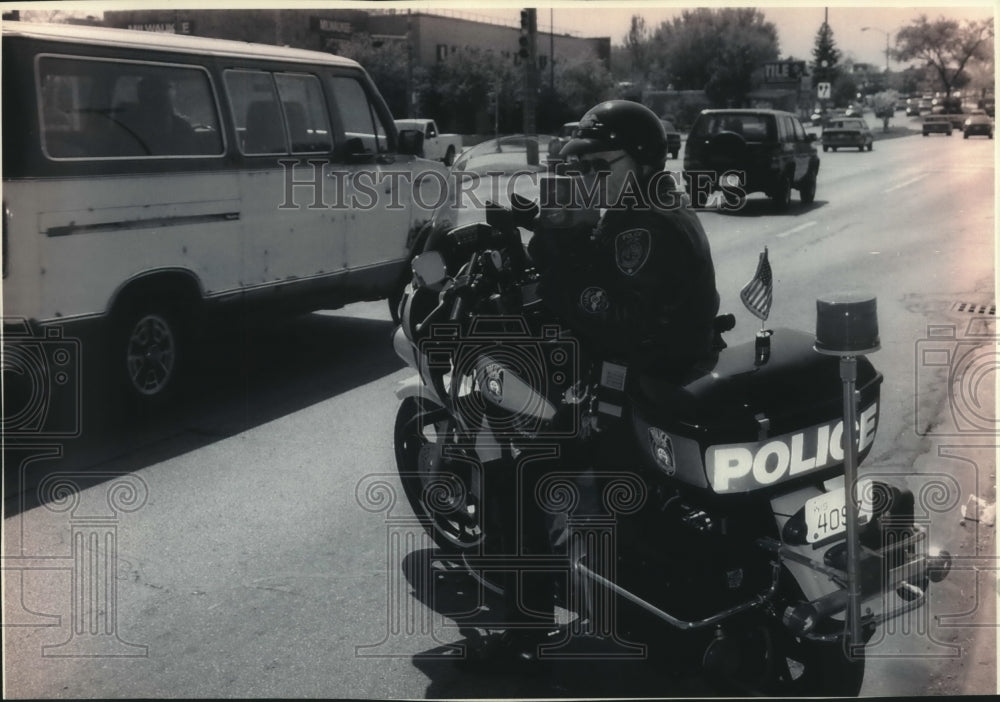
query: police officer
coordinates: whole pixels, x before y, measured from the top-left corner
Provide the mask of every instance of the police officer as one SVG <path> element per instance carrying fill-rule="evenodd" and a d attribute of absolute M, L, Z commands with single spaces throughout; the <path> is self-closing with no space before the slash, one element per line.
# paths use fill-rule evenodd
<path fill-rule="evenodd" d="M 664 171 L 668 143 L 662 123 L 651 110 L 635 102 L 612 100 L 597 105 L 583 116 L 576 131 L 559 154 L 563 169 L 590 199 L 589 211 L 558 211 L 549 219 L 544 201 L 529 251 L 542 274 L 541 297 L 560 322 L 578 338 L 588 358 L 613 360 L 626 366 L 630 374 L 649 373 L 675 377 L 718 348 L 715 321 L 719 303 L 710 248 L 703 228 L 670 174 Z M 513 628 L 470 649 L 468 663 L 537 664 L 539 649 L 554 625 L 551 585 L 525 575 L 521 580 L 520 598 L 507 594 L 508 606 L 517 620 L 519 606 L 532 613 L 536 627 L 525 629 Z M 532 488 L 547 470 L 540 466 L 529 481 L 526 473 L 521 497 L 523 538 L 538 551 L 555 550 L 552 521 L 545 518 L 539 505 L 532 504 Z M 580 464 L 591 447 L 578 440 L 562 444 L 558 463 Z M 611 425 L 603 434 L 602 444 L 628 442 L 629 432 Z"/>
<path fill-rule="evenodd" d="M 544 271 L 541 295 L 559 319 L 598 355 L 615 358 L 645 372 L 678 373 L 712 352 L 716 344 L 715 321 L 719 304 L 712 258 L 705 232 L 670 173 L 664 171 L 668 144 L 662 123 L 650 109 L 638 103 L 622 100 L 602 102 L 583 115 L 572 139 L 561 150 L 565 170 L 578 172 L 592 201 L 595 193 L 603 212 L 593 231 L 576 231 L 568 242 L 564 231 L 552 236 L 542 230 L 532 242 L 532 254 Z"/>

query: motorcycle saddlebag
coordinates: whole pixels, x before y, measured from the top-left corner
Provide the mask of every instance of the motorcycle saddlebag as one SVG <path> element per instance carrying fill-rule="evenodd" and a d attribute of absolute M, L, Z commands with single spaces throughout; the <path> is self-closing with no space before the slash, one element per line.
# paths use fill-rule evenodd
<path fill-rule="evenodd" d="M 700 366 L 681 379 L 653 372 L 639 377 L 633 405 L 637 439 L 660 470 L 685 483 L 721 494 L 744 493 L 772 488 L 794 480 L 823 480 L 843 470 L 843 383 L 840 376 L 840 358 L 817 353 L 813 348 L 814 337 L 801 331 L 780 328 L 774 331 L 767 349 L 760 349 L 754 341 L 722 349 L 715 363 Z M 857 358 L 856 390 L 858 395 L 859 461 L 870 451 L 878 424 L 880 375 L 864 356 Z"/>

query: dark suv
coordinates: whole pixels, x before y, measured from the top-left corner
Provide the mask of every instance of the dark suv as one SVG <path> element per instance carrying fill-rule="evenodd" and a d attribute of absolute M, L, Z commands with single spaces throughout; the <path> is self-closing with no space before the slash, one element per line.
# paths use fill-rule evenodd
<path fill-rule="evenodd" d="M 690 132 L 685 150 L 684 171 L 690 175 L 699 172 L 707 174 L 712 190 L 722 189 L 726 183 L 721 178 L 734 179 L 733 173 L 743 181 L 739 188 L 746 193 L 765 192 L 781 209 L 788 206 L 793 188 L 798 190 L 802 202 L 808 204 L 814 200 L 820 160 L 815 145 L 816 135 L 806 133 L 797 117 L 788 112 L 762 109 L 702 110 Z M 687 178 L 689 193 L 694 201 L 692 179 Z"/>

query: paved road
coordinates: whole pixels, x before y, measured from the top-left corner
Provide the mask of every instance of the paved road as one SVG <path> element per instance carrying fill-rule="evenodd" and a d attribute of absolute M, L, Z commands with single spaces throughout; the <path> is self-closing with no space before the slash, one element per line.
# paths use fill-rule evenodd
<path fill-rule="evenodd" d="M 112 412 L 99 379 L 84 381 L 83 437 L 56 444 L 8 447 L 6 472 L 22 473 L 31 490 L 7 499 L 4 526 L 6 694 L 18 697 L 388 697 L 685 696 L 708 694 L 709 689 L 673 681 L 649 666 L 607 661 L 566 665 L 556 683 L 464 674 L 433 656 L 465 638 L 444 614 L 467 610 L 480 594 L 476 585 L 428 558 L 428 544 L 407 524 L 408 509 L 393 496 L 391 434 L 395 384 L 408 375 L 388 343 L 391 326 L 384 303 L 365 303 L 336 312 L 304 316 L 273 328 L 221 333 L 198 362 L 198 388 L 170 415 L 153 419 Z M 996 361 L 977 362 L 954 391 L 947 371 L 976 348 L 992 350 L 993 317 L 956 310 L 959 303 L 993 304 L 993 141 L 915 135 L 877 141 L 873 153 L 823 153 L 816 203 L 777 214 L 764 197 L 754 195 L 742 212 L 702 214 L 713 248 L 724 309 L 739 317 L 730 339 L 749 338 L 760 324 L 741 307 L 737 292 L 753 273 L 758 253 L 767 245 L 775 279 L 775 303 L 769 325 L 812 329 L 817 296 L 840 289 L 863 288 L 877 294 L 883 348 L 871 358 L 885 375 L 879 432 L 866 471 L 895 473 L 919 494 L 934 537 L 959 556 L 963 569 L 940 586 L 928 608 L 876 638 L 863 695 L 910 695 L 994 692 L 996 676 L 993 595 L 989 555 L 995 554 L 993 528 L 960 518 L 960 507 L 972 493 L 994 502 L 992 383 Z"/>

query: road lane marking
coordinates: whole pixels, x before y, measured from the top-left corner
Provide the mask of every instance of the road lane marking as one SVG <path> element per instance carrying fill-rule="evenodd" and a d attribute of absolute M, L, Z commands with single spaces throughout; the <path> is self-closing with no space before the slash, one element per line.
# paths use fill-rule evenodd
<path fill-rule="evenodd" d="M 784 238 L 813 226 L 817 224 L 817 221 L 808 221 L 791 229 L 776 235 L 776 238 Z"/>
<path fill-rule="evenodd" d="M 902 183 L 898 184 L 883 191 L 883 193 L 888 193 L 907 186 L 919 181 L 927 177 L 928 177 L 929 173 L 924 173 Z"/>

